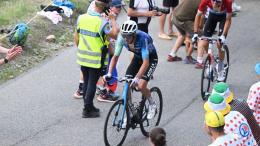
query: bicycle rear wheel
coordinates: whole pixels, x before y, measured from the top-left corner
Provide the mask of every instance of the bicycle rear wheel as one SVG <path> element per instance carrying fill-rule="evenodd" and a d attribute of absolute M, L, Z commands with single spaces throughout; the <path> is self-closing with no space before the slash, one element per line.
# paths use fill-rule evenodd
<path fill-rule="evenodd" d="M 129 118 L 130 120 L 129 115 L 128 109 L 127 107 L 123 118 L 122 117 L 124 110 L 124 102 L 122 99 L 115 102 L 110 109 L 107 115 L 104 127 L 104 132 L 103 130 L 104 137 L 104 141 L 106 146 L 121 146 L 123 143 L 127 135 L 128 129 L 129 129 L 127 125 L 125 128 L 122 128 L 122 123 L 123 123 L 122 119 L 126 118 L 127 118 L 127 122 Z"/>
<path fill-rule="evenodd" d="M 229 59 L 230 61 L 229 56 L 229 50 L 227 45 L 223 45 L 223 48 L 225 52 L 225 57 L 223 62 L 224 64 L 225 74 L 225 78 L 224 82 L 226 82 L 228 76 L 229 66 Z"/>
<path fill-rule="evenodd" d="M 210 94 L 210 89 L 211 83 L 213 80 L 213 66 L 211 64 L 211 60 L 210 56 L 207 56 L 206 61 L 205 59 L 204 66 L 202 71 L 201 80 L 201 96 L 204 101 L 206 101 L 208 98 Z"/>
<path fill-rule="evenodd" d="M 143 97 L 143 98 L 140 105 L 140 118 L 141 116 L 140 123 L 140 127 L 141 131 L 144 136 L 148 137 L 150 132 L 152 129 L 153 128 L 159 125 L 162 113 L 163 103 L 162 94 L 159 88 L 158 87 L 154 87 L 150 89 L 151 95 L 151 96 L 155 102 L 157 106 L 156 113 L 154 117 L 155 118 L 149 119 L 151 120 L 147 119 L 147 116 L 149 104 L 148 100 Z"/>

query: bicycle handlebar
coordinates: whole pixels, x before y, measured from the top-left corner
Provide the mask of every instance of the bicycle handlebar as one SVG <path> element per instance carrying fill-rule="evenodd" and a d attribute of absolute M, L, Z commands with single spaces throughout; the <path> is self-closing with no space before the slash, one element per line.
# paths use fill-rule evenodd
<path fill-rule="evenodd" d="M 108 83 L 110 81 L 108 80 L 115 79 L 119 82 L 126 82 L 131 83 L 133 79 L 133 78 L 126 77 L 118 78 L 120 77 L 111 76 L 111 78 L 110 79 L 106 79 Z"/>
<path fill-rule="evenodd" d="M 133 78 L 128 77 L 124 77 L 120 78 L 112 76 L 111 79 L 113 78 L 117 80 L 117 81 L 123 83 L 121 82 L 126 82 L 130 84 L 132 82 Z M 137 92 L 139 92 L 140 91 L 138 87 L 136 86 L 132 86 L 131 88 Z"/>

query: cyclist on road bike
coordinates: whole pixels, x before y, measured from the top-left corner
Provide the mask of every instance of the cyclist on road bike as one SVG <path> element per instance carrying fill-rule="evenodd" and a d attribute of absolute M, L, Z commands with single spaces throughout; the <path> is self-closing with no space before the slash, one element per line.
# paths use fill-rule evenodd
<path fill-rule="evenodd" d="M 231 25 L 232 11 L 232 0 L 201 0 L 195 19 L 194 28 L 194 34 L 192 40 L 194 42 L 198 40 L 199 24 L 199 23 L 204 12 L 209 8 L 209 12 L 208 19 L 206 20 L 203 32 L 203 36 L 206 37 L 212 37 L 213 34 L 215 30 L 217 24 L 219 21 L 219 40 L 217 44 L 218 51 L 220 60 L 218 65 L 218 76 L 217 80 L 220 81 L 224 81 L 225 77 L 224 64 L 223 62 L 225 55 L 221 48 L 223 43 L 225 42 L 228 32 L 229 29 Z M 198 43 L 198 50 L 197 63 L 195 67 L 195 68 L 200 69 L 204 68 L 203 67 L 203 56 L 204 50 L 208 50 L 209 42 L 206 40 L 199 40 Z"/>
<path fill-rule="evenodd" d="M 156 112 L 156 108 L 157 108 L 155 103 L 151 96 L 150 90 L 147 87 L 148 82 L 150 79 L 157 65 L 158 61 L 157 53 L 152 40 L 151 36 L 144 32 L 136 29 L 138 29 L 137 23 L 131 20 L 129 20 L 124 22 L 121 28 L 120 33 L 116 41 L 115 51 L 110 64 L 108 73 L 104 76 L 105 80 L 109 78 L 111 78 L 111 74 L 113 69 L 116 65 L 121 52 L 123 47 L 124 47 L 129 51 L 133 52 L 134 53 L 134 57 L 133 57 L 131 62 L 127 69 L 126 73 L 126 77 L 134 78 L 133 79 L 131 85 L 132 86 L 137 86 L 140 91 L 141 91 L 142 95 L 148 99 L 149 103 L 149 108 L 147 118 L 151 119 L 155 116 Z"/>

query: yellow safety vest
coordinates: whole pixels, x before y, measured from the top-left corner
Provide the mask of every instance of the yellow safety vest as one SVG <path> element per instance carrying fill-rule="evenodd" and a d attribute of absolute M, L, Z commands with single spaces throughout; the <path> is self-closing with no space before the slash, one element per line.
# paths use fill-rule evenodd
<path fill-rule="evenodd" d="M 84 14 L 80 16 L 78 21 L 77 28 L 79 28 L 79 40 L 77 56 L 77 62 L 79 65 L 94 68 L 101 68 L 101 62 L 102 50 L 103 46 L 108 44 L 106 43 L 106 38 L 103 38 L 100 33 L 103 27 L 102 24 L 103 20 L 101 17 L 97 16 L 92 16 L 88 14 Z M 108 65 L 108 55 L 106 54 L 104 65 Z"/>

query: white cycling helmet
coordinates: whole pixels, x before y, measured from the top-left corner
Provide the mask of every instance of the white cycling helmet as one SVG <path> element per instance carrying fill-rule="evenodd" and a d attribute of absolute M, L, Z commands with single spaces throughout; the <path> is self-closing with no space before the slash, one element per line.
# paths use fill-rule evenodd
<path fill-rule="evenodd" d="M 135 33 L 138 28 L 138 27 L 135 21 L 130 20 L 126 20 L 128 21 L 125 21 L 121 27 L 121 34 L 125 35 L 129 35 Z"/>

